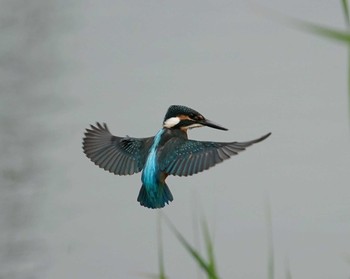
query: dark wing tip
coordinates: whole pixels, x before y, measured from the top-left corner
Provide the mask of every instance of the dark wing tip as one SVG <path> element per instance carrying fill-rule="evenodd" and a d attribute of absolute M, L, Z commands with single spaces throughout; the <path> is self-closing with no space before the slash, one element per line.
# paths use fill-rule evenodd
<path fill-rule="evenodd" d="M 271 135 L 271 131 L 270 133 L 266 133 L 268 134 L 262 136 L 262 137 L 256 139 L 249 142 L 246 143 L 251 143 L 248 145 L 250 145 L 261 142 L 262 141 L 269 137 Z"/>
<path fill-rule="evenodd" d="M 108 128 L 105 122 L 104 122 L 101 124 L 100 122 L 96 122 L 95 126 L 91 124 L 90 125 L 91 128 L 93 129 L 108 130 Z"/>
<path fill-rule="evenodd" d="M 86 154 L 85 150 L 87 142 L 93 137 L 95 136 L 103 133 L 106 132 L 110 133 L 106 123 L 103 123 L 102 125 L 98 122 L 97 121 L 95 125 L 90 124 L 90 128 L 86 128 L 84 133 L 83 142 L 82 141 L 83 145 L 84 153 Z"/>
<path fill-rule="evenodd" d="M 257 142 L 263 141 L 264 140 L 269 137 L 272 133 L 271 132 L 267 133 L 267 134 L 263 136 L 258 139 L 257 138 Z"/>
<path fill-rule="evenodd" d="M 241 151 L 248 147 L 252 145 L 260 142 L 264 140 L 270 136 L 271 134 L 272 133 L 267 133 L 261 137 L 250 141 L 242 142 L 235 142 L 229 143 L 230 147 L 232 147 L 236 149 L 239 148 L 241 148 Z"/>
<path fill-rule="evenodd" d="M 101 123 L 97 122 L 96 123 L 95 125 L 92 124 L 91 123 L 89 128 L 86 128 L 85 136 L 88 132 L 89 133 L 96 131 L 108 131 L 109 133 L 109 130 L 106 124 L 106 123 L 99 124 Z"/>

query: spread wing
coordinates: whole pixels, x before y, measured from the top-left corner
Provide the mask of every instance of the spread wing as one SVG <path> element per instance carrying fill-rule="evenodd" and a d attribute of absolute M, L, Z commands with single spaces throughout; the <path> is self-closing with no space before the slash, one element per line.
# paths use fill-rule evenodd
<path fill-rule="evenodd" d="M 153 141 L 153 137 L 145 138 L 118 137 L 111 134 L 106 124 L 101 125 L 100 123 L 96 123 L 96 126 L 91 125 L 91 129 L 86 129 L 85 137 L 83 139 L 83 150 L 87 157 L 98 166 L 108 171 L 118 175 L 130 175 L 141 171 L 145 163 L 148 151 Z"/>
<path fill-rule="evenodd" d="M 161 166 L 161 170 L 168 174 L 180 176 L 189 176 L 203 171 L 208 169 L 238 153 L 244 151 L 246 147 L 248 147 L 265 139 L 271 134 L 269 133 L 255 140 L 244 142 L 233 142 L 229 143 L 200 141 L 188 140 L 180 138 L 173 138 L 167 142 L 162 153 L 160 162 L 163 162 Z"/>

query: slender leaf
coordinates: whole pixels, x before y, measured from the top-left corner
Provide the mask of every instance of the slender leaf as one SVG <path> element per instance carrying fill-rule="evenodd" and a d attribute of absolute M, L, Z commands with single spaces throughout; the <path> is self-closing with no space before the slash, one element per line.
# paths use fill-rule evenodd
<path fill-rule="evenodd" d="M 348 95 L 348 113 L 349 123 L 350 121 L 350 45 L 349 43 L 348 50 L 348 54 L 347 52 L 348 58 L 348 77 L 347 81 Z"/>
<path fill-rule="evenodd" d="M 350 26 L 350 21 L 349 12 L 348 1 L 346 0 L 342 0 L 342 6 L 345 19 L 348 29 Z"/>
<path fill-rule="evenodd" d="M 263 6 L 258 6 L 260 12 L 262 12 L 270 18 L 272 18 L 284 24 L 288 24 L 308 32 L 333 40 L 344 43 L 348 46 L 348 104 L 348 110 L 349 124 L 350 122 L 350 20 L 348 0 L 341 0 L 342 4 L 342 7 L 347 27 L 346 31 L 327 27 L 319 25 L 302 20 L 287 16 L 267 8 Z"/>
<path fill-rule="evenodd" d="M 192 193 L 192 200 L 193 202 L 191 203 L 192 211 L 191 209 L 192 215 L 193 237 L 194 239 L 194 246 L 198 253 L 201 253 L 200 237 L 199 228 L 199 224 L 198 219 L 199 221 L 198 214 L 198 210 L 201 211 L 201 205 L 199 204 L 198 197 L 197 193 L 194 190 Z M 203 278 L 201 272 L 202 272 L 201 268 L 197 268 L 197 277 L 195 278 L 199 279 Z"/>
<path fill-rule="evenodd" d="M 213 244 L 212 240 L 210 236 L 208 227 L 207 223 L 204 218 L 202 221 L 202 227 L 204 235 L 205 244 L 206 244 L 207 251 L 209 262 L 209 267 L 212 271 L 213 274 L 217 274 L 215 260 L 213 245 Z"/>
<path fill-rule="evenodd" d="M 195 250 L 187 241 L 182 235 L 170 221 L 166 216 L 165 219 L 168 225 L 172 232 L 173 232 L 180 242 L 186 249 L 196 260 L 199 265 L 205 270 L 208 272 L 209 272 L 207 265 L 205 261 Z"/>
<path fill-rule="evenodd" d="M 347 0 L 342 0 L 344 13 L 346 18 L 348 29 L 347 31 L 344 31 L 326 27 L 321 26 L 311 23 L 304 21 L 292 19 L 288 20 L 293 23 L 293 24 L 304 30 L 320 36 L 344 43 L 346 43 L 348 50 L 348 81 L 347 79 L 348 87 L 348 117 L 350 123 L 350 31 L 349 16 L 348 5 Z"/>
<path fill-rule="evenodd" d="M 163 249 L 163 239 L 162 230 L 160 210 L 157 217 L 157 226 L 158 244 L 158 257 L 159 271 L 159 275 L 158 279 L 167 279 L 166 275 L 165 274 L 164 260 Z"/>
<path fill-rule="evenodd" d="M 285 271 L 286 279 L 292 279 L 292 277 L 291 273 L 288 258 L 286 261 L 285 267 Z"/>
<path fill-rule="evenodd" d="M 167 279 L 167 277 L 165 273 L 164 261 L 163 246 L 162 225 L 161 222 L 161 213 L 162 212 L 158 211 L 159 212 L 157 216 L 157 233 L 158 253 L 158 258 L 159 274 L 145 274 L 144 276 L 145 278 L 158 279 Z"/>
<path fill-rule="evenodd" d="M 174 234 L 179 241 L 191 255 L 196 261 L 199 266 L 204 270 L 210 279 L 218 279 L 218 278 L 204 258 L 194 249 L 184 237 L 176 228 L 171 222 L 164 214 L 163 216 L 168 226 Z"/>
<path fill-rule="evenodd" d="M 312 23 L 304 21 L 294 20 L 295 19 L 291 20 L 291 22 L 298 27 L 304 30 L 321 36 L 326 37 L 333 40 L 345 43 L 350 44 L 350 32 L 336 29 L 322 26 Z"/>
<path fill-rule="evenodd" d="M 270 202 L 268 198 L 267 197 L 266 208 L 267 227 L 268 235 L 268 278 L 270 279 L 274 279 L 274 255 L 273 242 L 272 223 L 271 211 Z"/>
<path fill-rule="evenodd" d="M 348 31 L 350 32 L 350 20 L 349 11 L 348 0 L 342 0 L 342 6 L 345 20 Z M 348 116 L 350 120 L 350 43 L 348 46 L 348 109 Z"/>

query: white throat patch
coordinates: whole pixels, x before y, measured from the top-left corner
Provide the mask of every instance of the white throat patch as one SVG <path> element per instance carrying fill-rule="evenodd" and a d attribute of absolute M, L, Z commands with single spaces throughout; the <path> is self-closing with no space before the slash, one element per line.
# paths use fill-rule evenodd
<path fill-rule="evenodd" d="M 188 129 L 203 127 L 203 125 L 202 124 L 194 123 L 196 124 L 192 124 L 183 128 Z"/>
<path fill-rule="evenodd" d="M 178 117 L 172 117 L 168 119 L 163 123 L 163 127 L 170 128 L 171 128 L 175 126 L 180 122 L 180 118 Z"/>

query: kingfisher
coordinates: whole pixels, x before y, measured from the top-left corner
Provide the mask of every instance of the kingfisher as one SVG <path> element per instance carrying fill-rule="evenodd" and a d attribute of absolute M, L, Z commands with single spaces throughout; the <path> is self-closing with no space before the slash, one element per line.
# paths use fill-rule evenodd
<path fill-rule="evenodd" d="M 197 111 L 188 107 L 180 105 L 172 105 L 167 110 L 162 127 L 154 137 L 136 138 L 127 136 L 123 137 L 115 136 L 111 134 L 106 124 L 97 123 L 86 130 L 83 140 L 83 151 L 90 160 L 101 168 L 117 175 L 130 175 L 142 171 L 141 177 L 142 185 L 137 200 L 141 206 L 154 209 L 163 207 L 173 201 L 173 197 L 165 180 L 168 175 L 183 176 L 190 176 L 206 170 L 227 159 L 243 151 L 248 147 L 269 137 L 271 133 L 250 141 L 240 142 L 218 142 L 189 140 L 186 132 L 190 129 L 205 126 L 226 131 L 229 130 L 207 119 Z"/>

